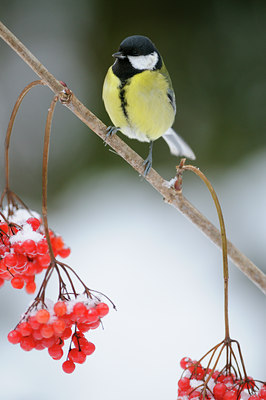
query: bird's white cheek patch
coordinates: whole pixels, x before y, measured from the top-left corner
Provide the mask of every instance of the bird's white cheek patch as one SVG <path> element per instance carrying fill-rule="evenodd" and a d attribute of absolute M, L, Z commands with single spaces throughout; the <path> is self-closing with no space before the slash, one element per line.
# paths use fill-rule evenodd
<path fill-rule="evenodd" d="M 134 56 L 128 56 L 128 58 L 133 68 L 140 70 L 153 70 L 155 67 L 158 61 L 158 54 L 155 52 L 152 53 L 148 55 Z"/>

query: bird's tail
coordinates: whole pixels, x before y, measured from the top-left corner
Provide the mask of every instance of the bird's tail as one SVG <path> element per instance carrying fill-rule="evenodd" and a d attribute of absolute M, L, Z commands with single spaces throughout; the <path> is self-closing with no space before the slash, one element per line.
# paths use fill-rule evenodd
<path fill-rule="evenodd" d="M 183 156 L 189 158 L 193 160 L 196 158 L 194 153 L 187 143 L 171 128 L 166 131 L 166 133 L 162 136 L 164 140 L 165 140 L 169 147 L 172 154 L 178 156 Z"/>

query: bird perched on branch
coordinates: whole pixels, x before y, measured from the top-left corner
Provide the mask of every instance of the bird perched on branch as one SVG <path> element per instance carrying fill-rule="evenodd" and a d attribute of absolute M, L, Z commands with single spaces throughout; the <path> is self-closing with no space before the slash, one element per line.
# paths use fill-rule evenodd
<path fill-rule="evenodd" d="M 115 62 L 109 69 L 105 78 L 103 89 L 103 99 L 105 107 L 114 125 L 107 128 L 107 137 L 119 131 L 131 138 L 150 143 L 148 156 L 144 162 L 144 176 L 147 175 L 152 165 L 152 154 L 153 142 L 162 136 L 166 140 L 172 154 L 178 156 L 184 156 L 192 159 L 196 159 L 194 153 L 181 137 L 171 128 L 174 121 L 176 112 L 175 95 L 172 87 L 171 80 L 160 54 L 150 39 L 144 36 L 139 35 L 136 35 L 125 38 L 120 45 L 118 52 L 114 53 Z"/>

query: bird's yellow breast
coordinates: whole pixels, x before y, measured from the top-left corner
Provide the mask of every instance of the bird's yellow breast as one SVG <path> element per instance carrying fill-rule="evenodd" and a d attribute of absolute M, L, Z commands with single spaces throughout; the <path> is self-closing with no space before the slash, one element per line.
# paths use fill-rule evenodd
<path fill-rule="evenodd" d="M 135 137 L 140 140 L 156 140 L 166 132 L 172 125 L 174 121 L 175 113 L 173 108 L 169 101 L 168 94 L 169 83 L 163 74 L 158 71 L 153 71 L 147 70 L 137 74 L 127 80 L 125 84 L 121 86 L 121 81 L 114 75 L 110 66 L 106 76 L 103 89 L 103 98 L 106 109 L 114 125 L 119 128 L 125 134 L 130 137 Z"/>
<path fill-rule="evenodd" d="M 105 107 L 107 112 L 108 112 L 109 116 L 113 123 L 117 127 L 122 127 L 128 123 L 123 111 L 120 96 L 120 91 L 121 82 L 119 78 L 112 72 L 112 67 L 110 67 L 105 78 L 102 95 Z"/>

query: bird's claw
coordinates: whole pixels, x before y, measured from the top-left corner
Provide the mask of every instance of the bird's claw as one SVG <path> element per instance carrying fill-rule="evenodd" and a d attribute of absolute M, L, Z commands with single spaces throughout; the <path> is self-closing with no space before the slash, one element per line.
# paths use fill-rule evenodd
<path fill-rule="evenodd" d="M 143 164 L 144 168 L 144 172 L 143 175 L 145 178 L 148 174 L 152 166 L 152 161 L 149 156 L 144 160 Z"/>
<path fill-rule="evenodd" d="M 114 136 L 112 135 L 116 134 L 119 129 L 118 127 L 112 126 L 108 126 L 106 130 L 106 136 L 104 141 L 105 147 L 107 144 L 107 140 L 108 138 Z"/>

